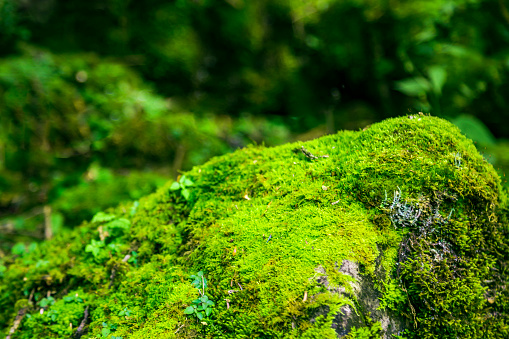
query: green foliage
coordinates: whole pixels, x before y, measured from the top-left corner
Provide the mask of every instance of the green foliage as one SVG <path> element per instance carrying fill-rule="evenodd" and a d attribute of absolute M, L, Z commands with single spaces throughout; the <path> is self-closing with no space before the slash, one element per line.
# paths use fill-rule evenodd
<path fill-rule="evenodd" d="M 10 46 L 16 39 L 47 47 L 55 53 L 93 51 L 136 67 L 145 79 L 156 84 L 159 92 L 187 110 L 239 116 L 245 113 L 283 115 L 293 128 L 304 131 L 325 123 L 327 111 L 331 110 L 334 119 L 328 121 L 329 128 L 362 127 L 369 123 L 408 110 L 431 111 L 435 114 L 453 117 L 466 112 L 485 120 L 497 136 L 509 135 L 505 126 L 507 99 L 502 95 L 507 85 L 508 6 L 502 0 L 431 0 L 409 1 L 355 0 L 269 1 L 169 1 L 156 0 L 145 3 L 94 0 L 86 4 L 76 1 L 46 3 L 44 10 L 31 2 L 16 9 L 16 1 L 3 0 L 4 36 L 10 36 Z"/>
<path fill-rule="evenodd" d="M 399 311 L 404 308 L 408 300 L 406 293 L 402 289 L 394 280 L 389 278 L 387 282 L 383 281 L 382 280 L 383 288 L 380 289 L 383 291 L 383 295 L 380 299 L 380 304 L 379 309 L 389 309 L 392 311 Z"/>
<path fill-rule="evenodd" d="M 201 270 L 195 275 L 191 275 L 190 278 L 193 279 L 192 285 L 197 289 L 200 294 L 200 298 L 196 299 L 192 301 L 192 305 L 187 307 L 184 311 L 184 314 L 194 314 L 200 321 L 210 316 L 212 312 L 212 307 L 215 305 L 213 301 L 209 299 L 207 295 L 205 295 L 205 291 L 207 288 L 207 281 Z"/>
<path fill-rule="evenodd" d="M 181 176 L 179 180 L 172 183 L 171 187 L 170 185 L 170 190 L 175 191 L 179 191 L 186 200 L 189 200 L 190 194 L 190 190 L 187 188 L 194 185 L 194 183 L 184 175 L 182 176 Z"/>
<path fill-rule="evenodd" d="M 345 338 L 346 339 L 375 339 L 380 338 L 381 332 L 382 332 L 382 328 L 380 322 L 375 322 L 369 327 L 365 327 L 357 328 L 353 327 L 351 331 Z"/>
<path fill-rule="evenodd" d="M 478 119 L 472 116 L 466 115 L 460 115 L 451 121 L 469 138 L 483 146 L 491 146 L 495 144 L 495 138 L 486 126 Z"/>
<path fill-rule="evenodd" d="M 73 227 L 98 212 L 121 202 L 140 198 L 154 191 L 181 169 L 188 169 L 214 156 L 255 141 L 266 139 L 268 144 L 285 142 L 289 136 L 287 129 L 276 121 L 245 116 L 235 121 L 228 117 L 194 116 L 181 110 L 153 92 L 132 70 L 122 64 L 103 60 L 91 54 L 58 55 L 27 46 L 23 46 L 21 55 L 0 60 L 0 139 L 2 143 L 0 149 L 0 216 L 2 225 L 13 225 L 13 235 L 2 232 L 2 247 L 9 242 L 26 242 L 27 238 L 20 235 L 26 232 L 38 237 L 46 220 L 42 205 L 51 207 L 51 222 L 55 233 Z M 134 138 L 133 135 L 145 135 L 145 138 Z M 19 119 L 19 112 L 23 112 L 24 119 Z M 10 215 L 4 217 L 6 210 Z"/>
<path fill-rule="evenodd" d="M 121 238 L 128 229 L 130 228 L 131 224 L 130 220 L 125 218 L 117 218 L 116 215 L 99 212 L 92 218 L 91 223 L 99 224 L 100 225 L 98 229 L 100 240 L 91 239 L 91 241 L 85 248 L 85 252 L 91 253 L 97 262 L 103 262 L 113 254 L 121 253 L 125 248 L 125 244 L 121 243 Z M 131 262 L 136 263 L 136 254 Z"/>
<path fill-rule="evenodd" d="M 102 324 L 101 337 L 104 338 L 118 339 L 122 339 L 122 337 L 113 336 L 109 337 L 111 333 L 116 331 L 117 327 L 117 325 L 113 324 L 108 324 L 104 322 Z"/>
<path fill-rule="evenodd" d="M 73 334 L 73 329 L 78 327 L 83 317 L 86 302 L 90 302 L 93 298 L 89 295 L 81 290 L 75 290 L 58 300 L 50 296 L 42 299 L 38 303 L 40 307 L 37 311 L 26 315 L 26 318 L 23 324 L 24 328 L 24 332 L 16 334 L 16 338 L 51 338 L 68 337 Z"/>

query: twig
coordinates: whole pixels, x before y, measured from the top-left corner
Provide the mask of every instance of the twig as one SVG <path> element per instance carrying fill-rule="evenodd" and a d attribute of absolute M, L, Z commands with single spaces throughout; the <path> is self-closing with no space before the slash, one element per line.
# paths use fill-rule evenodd
<path fill-rule="evenodd" d="M 328 158 L 329 156 L 330 155 L 317 156 L 308 151 L 304 146 L 301 146 L 301 149 L 294 149 L 294 152 L 296 152 L 300 151 L 308 158 L 312 160 L 315 160 L 319 158 Z"/>
<path fill-rule="evenodd" d="M 46 240 L 51 239 L 53 235 L 51 219 L 51 213 L 52 211 L 50 206 L 49 205 L 45 205 L 43 209 L 44 217 L 44 230 L 45 238 Z"/>
<path fill-rule="evenodd" d="M 84 313 L 84 317 L 79 326 L 74 336 L 75 339 L 80 339 L 83 334 L 84 328 L 86 324 L 88 318 L 89 312 L 89 307 L 88 305 L 85 309 Z"/>
<path fill-rule="evenodd" d="M 183 324 L 173 333 L 176 334 L 183 326 L 184 328 L 185 324 Z"/>
<path fill-rule="evenodd" d="M 270 206 L 272 202 L 273 201 L 270 201 L 267 206 L 265 210 L 262 215 L 263 217 L 265 215 Z"/>
<path fill-rule="evenodd" d="M 407 290 L 404 286 L 404 284 L 402 284 L 402 288 L 405 293 L 406 293 L 408 301 L 408 303 L 411 309 L 413 315 L 414 323 L 415 328 L 417 328 L 416 315 L 415 309 L 414 308 L 410 301 L 410 298 Z"/>
<path fill-rule="evenodd" d="M 110 277 L 110 282 L 108 288 L 109 289 L 111 289 L 112 285 L 113 285 L 114 279 L 116 275 L 116 264 L 112 269 Z"/>
<path fill-rule="evenodd" d="M 14 334 L 17 329 L 19 326 L 26 312 L 27 307 L 24 307 L 19 310 L 17 315 L 14 321 L 12 326 L 9 331 L 9 333 L 6 338 L 6 339 L 10 339 L 12 334 Z"/>

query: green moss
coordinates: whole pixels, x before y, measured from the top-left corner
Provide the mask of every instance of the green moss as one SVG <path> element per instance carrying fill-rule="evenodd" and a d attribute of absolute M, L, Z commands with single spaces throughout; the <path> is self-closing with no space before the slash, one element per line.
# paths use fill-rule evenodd
<path fill-rule="evenodd" d="M 53 296 L 60 310 L 63 291 L 79 288 L 90 295 L 80 306 L 89 305 L 88 338 L 100 338 L 104 323 L 114 329 L 111 335 L 127 338 L 194 338 L 335 338 L 332 322 L 346 304 L 357 312 L 364 325 L 354 328 L 349 335 L 353 338 L 380 337 L 383 328 L 363 307 L 353 287 L 354 278 L 339 270 L 344 259 L 357 263 L 363 274 L 373 281 L 381 296 L 380 307 L 407 320 L 409 338 L 504 337 L 508 328 L 507 273 L 508 203 L 496 173 L 458 129 L 441 119 L 424 116 L 389 119 L 360 132 L 342 132 L 304 143 L 289 144 L 274 148 L 252 146 L 212 160 L 185 173 L 194 184 L 185 197 L 168 183 L 156 193 L 139 200 L 139 205 L 125 204 L 99 215 L 67 236 L 55 239 L 20 257 L 11 257 L 2 264 L 7 267 L 0 280 L 0 323 L 10 324 L 17 311 L 16 301 L 27 297 L 31 292 Z M 204 270 L 208 283 L 207 295 L 216 303 L 212 315 L 199 321 L 183 312 L 199 294 L 188 277 Z M 29 314 L 12 338 L 22 338 L 29 333 L 42 333 L 48 337 L 58 336 L 63 329 L 45 325 L 47 320 L 36 316 L 38 310 L 32 299 Z"/>

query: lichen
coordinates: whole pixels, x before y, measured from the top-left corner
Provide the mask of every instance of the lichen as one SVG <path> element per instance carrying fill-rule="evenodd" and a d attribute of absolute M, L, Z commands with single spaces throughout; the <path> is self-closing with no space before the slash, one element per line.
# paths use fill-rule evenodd
<path fill-rule="evenodd" d="M 4 335 L 10 330 L 20 309 L 24 308 L 27 314 L 11 338 L 57 338 L 74 332 L 84 316 L 85 306 L 90 308 L 85 338 L 113 337 L 132 338 L 336 338 L 340 332 L 334 320 L 347 308 L 358 315 L 361 323 L 347 334 L 352 338 L 370 338 L 390 334 L 371 311 L 366 309 L 352 285 L 355 279 L 341 272 L 341 262 L 356 262 L 362 275 L 379 290 L 379 310 L 403 319 L 409 324 L 400 338 L 503 338 L 509 334 L 507 277 L 508 243 L 508 201 L 495 172 L 457 128 L 442 119 L 421 115 L 387 120 L 359 132 L 345 131 L 304 143 L 299 142 L 272 148 L 251 146 L 212 160 L 184 174 L 193 184 L 185 195 L 169 183 L 155 193 L 134 203 L 127 203 L 106 211 L 69 234 L 42 244 L 32 252 L 6 259 L 3 265 L 7 268 L 0 277 L 0 321 Z M 207 296 L 215 302 L 211 315 L 200 320 L 183 312 L 200 294 L 188 277 L 202 270 L 208 282 Z M 41 299 L 48 297 L 56 301 L 40 312 Z M 64 301 L 76 295 L 83 301 L 78 303 Z"/>

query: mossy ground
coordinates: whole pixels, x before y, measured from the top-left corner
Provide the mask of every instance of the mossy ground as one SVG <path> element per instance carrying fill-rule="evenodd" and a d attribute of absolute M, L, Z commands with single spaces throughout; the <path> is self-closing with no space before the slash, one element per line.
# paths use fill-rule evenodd
<path fill-rule="evenodd" d="M 70 234 L 45 243 L 29 253 L 4 260 L 6 270 L 0 273 L 0 323 L 6 335 L 20 310 L 27 313 L 11 338 L 57 338 L 71 335 L 81 323 L 87 305 L 90 310 L 85 338 L 161 338 L 336 338 L 331 322 L 342 306 L 351 304 L 365 321 L 367 328 L 354 330 L 349 337 L 379 337 L 379 324 L 373 324 L 349 289 L 351 277 L 338 271 L 338 265 L 345 259 L 358 263 L 366 275 L 371 275 L 382 295 L 381 306 L 407 317 L 411 325 L 402 336 L 418 338 L 502 338 L 509 335 L 507 278 L 508 244 L 508 202 L 496 173 L 457 128 L 441 119 L 420 115 L 387 120 L 358 132 L 345 131 L 304 143 L 295 143 L 273 148 L 254 146 L 212 160 L 185 174 L 194 182 L 188 199 L 168 184 L 157 192 L 134 203 L 122 205 L 97 215 Z M 215 302 L 212 314 L 200 321 L 193 315 L 185 315 L 184 310 L 201 294 L 191 284 L 190 275 L 202 270 L 208 280 L 207 296 Z M 419 208 L 422 212 L 413 224 L 395 222 L 396 211 L 388 206 L 399 191 L 406 207 Z M 331 294 L 317 279 L 319 266 L 324 268 L 331 285 L 347 287 L 345 294 Z M 302 146 L 315 156 L 329 156 L 311 159 L 302 152 Z M 316 317 L 325 306 L 329 311 Z"/>

